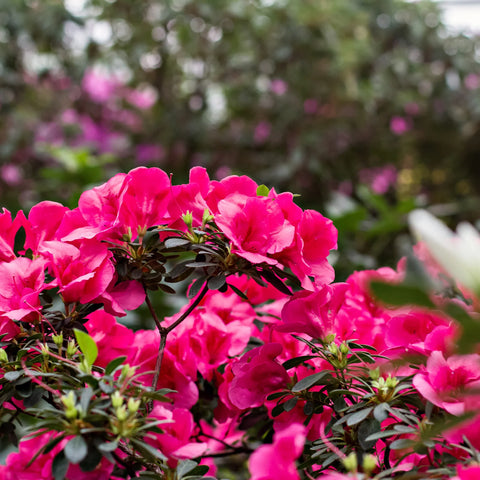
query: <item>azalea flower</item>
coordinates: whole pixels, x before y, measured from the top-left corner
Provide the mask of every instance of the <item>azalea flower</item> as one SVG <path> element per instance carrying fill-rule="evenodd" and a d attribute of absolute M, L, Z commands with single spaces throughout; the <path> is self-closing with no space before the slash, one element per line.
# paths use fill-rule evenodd
<path fill-rule="evenodd" d="M 456 234 L 440 221 L 425 210 L 415 210 L 409 214 L 410 227 L 414 234 L 423 242 L 434 259 L 454 280 L 471 291 L 480 294 L 480 234 L 472 225 L 464 222 L 457 226 Z"/>

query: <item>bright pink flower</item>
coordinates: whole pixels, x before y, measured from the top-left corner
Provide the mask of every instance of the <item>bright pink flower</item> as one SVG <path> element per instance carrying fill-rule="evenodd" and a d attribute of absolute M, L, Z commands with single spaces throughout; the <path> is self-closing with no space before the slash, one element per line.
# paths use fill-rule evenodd
<path fill-rule="evenodd" d="M 28 215 L 28 221 L 25 225 L 26 234 L 25 249 L 31 249 L 34 254 L 38 254 L 39 247 L 43 242 L 58 239 L 56 235 L 64 216 L 70 209 L 56 202 L 44 201 L 33 206 Z"/>
<path fill-rule="evenodd" d="M 285 386 L 290 379 L 285 369 L 274 360 L 282 351 L 282 345 L 275 343 L 271 343 L 253 349 L 244 354 L 237 362 L 232 365 L 232 372 L 234 376 L 229 388 L 229 398 L 232 404 L 241 409 L 252 408 L 262 405 L 267 395 Z"/>
<path fill-rule="evenodd" d="M 215 221 L 219 227 L 233 243 L 235 253 L 253 263 L 261 263 L 276 264 L 279 263 L 270 256 L 280 252 L 292 244 L 295 232 L 294 227 L 287 221 L 282 211 L 273 199 L 266 197 L 248 197 L 241 195 L 231 195 L 218 203 L 219 215 L 215 215 Z"/>
<path fill-rule="evenodd" d="M 275 327 L 278 331 L 285 332 L 289 332 L 304 333 L 309 335 L 313 338 L 324 338 L 328 335 L 337 333 L 336 328 L 336 317 L 345 300 L 345 294 L 348 288 L 348 284 L 344 283 L 338 283 L 330 285 L 326 285 L 314 292 L 304 291 L 295 293 L 285 305 L 282 311 L 282 322 L 277 324 Z"/>
<path fill-rule="evenodd" d="M 270 90 L 276 95 L 280 96 L 284 95 L 287 92 L 288 88 L 288 84 L 283 80 L 278 78 L 271 81 Z"/>
<path fill-rule="evenodd" d="M 300 476 L 296 468 L 295 461 L 302 453 L 306 437 L 305 426 L 301 424 L 295 423 L 285 429 L 274 434 L 273 444 L 263 445 L 256 450 L 251 456 L 249 460 L 249 470 L 251 474 L 250 480 L 299 480 Z"/>
<path fill-rule="evenodd" d="M 57 285 L 65 303 L 72 303 L 79 302 L 84 304 L 100 298 L 114 278 L 115 270 L 111 260 L 112 255 L 105 244 L 93 240 L 84 243 L 78 248 L 73 245 L 57 241 L 45 242 L 40 250 L 43 255 L 50 260 L 49 267 L 55 279 L 51 285 Z"/>
<path fill-rule="evenodd" d="M 42 308 L 38 297 L 41 291 L 48 287 L 45 283 L 45 261 L 39 258 L 32 260 L 22 257 L 15 259 L 8 263 L 0 263 L 0 314 L 14 320 L 28 321 L 29 316 L 39 317 L 37 312 Z"/>
<path fill-rule="evenodd" d="M 0 175 L 2 179 L 7 185 L 12 186 L 16 186 L 20 184 L 24 178 L 23 172 L 17 165 L 11 164 L 6 164 L 1 167 L 0 171 Z"/>
<path fill-rule="evenodd" d="M 90 335 L 96 343 L 98 348 L 98 356 L 96 362 L 97 365 L 104 367 L 111 361 L 120 356 L 127 356 L 127 363 L 131 360 L 135 353 L 133 346 L 135 335 L 129 328 L 117 322 L 114 316 L 102 310 L 98 310 L 88 315 L 88 321 L 84 324 Z"/>
<path fill-rule="evenodd" d="M 478 480 L 480 477 L 480 466 L 474 464 L 469 466 L 457 465 L 457 475 L 450 480 Z"/>
<path fill-rule="evenodd" d="M 25 217 L 22 211 L 18 212 L 14 220 L 12 220 L 11 214 L 7 209 L 3 208 L 0 214 L 0 261 L 10 261 L 15 258 L 14 247 L 16 234 L 21 227 L 25 225 L 26 221 Z"/>
<path fill-rule="evenodd" d="M 3 315 L 0 315 L 0 335 L 3 341 L 9 341 L 16 337 L 21 331 L 17 323 L 11 319 Z"/>
<path fill-rule="evenodd" d="M 145 232 L 148 227 L 159 225 L 165 223 L 169 218 L 168 207 L 170 200 L 171 184 L 168 175 L 162 170 L 155 168 L 138 167 L 128 173 L 126 180 L 127 184 L 125 192 L 120 205 L 119 218 L 125 230 L 129 228 L 133 234 L 134 239 L 138 233 Z"/>
<path fill-rule="evenodd" d="M 462 415 L 465 411 L 465 401 L 467 396 L 475 394 L 474 390 L 480 389 L 480 355 L 476 354 L 464 355 L 454 355 L 445 360 L 441 352 L 435 351 L 430 356 L 425 367 L 417 374 L 413 377 L 413 384 L 422 396 L 432 403 L 444 409 L 448 412 L 454 415 Z"/>
<path fill-rule="evenodd" d="M 410 353 L 430 354 L 433 350 L 440 350 L 444 353 L 450 351 L 457 332 L 456 325 L 450 320 L 440 315 L 416 309 L 413 309 L 408 312 L 400 312 L 396 314 L 392 310 L 392 315 L 385 327 L 385 338 L 387 346 L 391 348 L 395 348 L 397 352 Z"/>
<path fill-rule="evenodd" d="M 190 411 L 184 408 L 177 408 L 169 409 L 162 405 L 157 403 L 149 416 L 159 420 L 166 420 L 169 422 L 159 425 L 164 433 L 158 434 L 150 434 L 152 438 L 147 441 L 160 450 L 164 455 L 168 457 L 168 463 L 170 467 L 175 467 L 180 459 L 190 459 L 201 456 L 207 448 L 207 444 L 200 442 L 190 441 L 195 429 L 195 423 L 192 415 Z"/>

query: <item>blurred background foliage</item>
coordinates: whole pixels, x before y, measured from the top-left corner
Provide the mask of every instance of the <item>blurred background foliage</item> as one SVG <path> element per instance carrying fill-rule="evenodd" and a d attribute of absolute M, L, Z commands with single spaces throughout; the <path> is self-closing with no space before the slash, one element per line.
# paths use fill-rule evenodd
<path fill-rule="evenodd" d="M 333 219 L 339 230 L 339 253 L 336 257 L 337 280 L 341 280 L 354 269 L 393 265 L 399 257 L 406 230 L 405 214 L 417 206 L 427 206 L 455 222 L 461 219 L 476 220 L 480 191 L 480 89 L 480 38 L 447 31 L 437 5 L 424 1 L 412 3 L 399 0 L 161 0 L 0 0 L 0 196 L 2 205 L 13 211 L 49 198 L 74 207 L 82 190 L 104 181 L 115 173 L 141 165 L 157 166 L 173 173 L 175 183 L 187 181 L 190 167 L 204 165 L 216 180 L 232 173 L 251 175 L 257 182 L 299 194 L 298 203 L 304 208 L 315 208 Z"/>

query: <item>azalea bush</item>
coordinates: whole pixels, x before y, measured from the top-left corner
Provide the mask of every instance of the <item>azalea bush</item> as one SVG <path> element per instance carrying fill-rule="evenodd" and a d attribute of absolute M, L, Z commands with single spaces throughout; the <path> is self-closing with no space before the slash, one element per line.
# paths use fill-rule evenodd
<path fill-rule="evenodd" d="M 140 167 L 84 192 L 73 210 L 49 200 L 35 205 L 27 215 L 21 211 L 14 215 L 5 209 L 1 215 L 0 372 L 0 446 L 1 452 L 0 479 L 193 479 L 205 478 L 296 479 L 471 478 L 478 473 L 480 441 L 478 423 L 480 372 L 478 349 L 478 290 L 449 267 L 452 263 L 436 263 L 431 239 L 416 247 L 415 256 L 401 260 L 396 269 L 386 268 L 355 272 L 344 282 L 334 282 L 334 270 L 327 258 L 337 245 L 337 233 L 332 221 L 316 211 L 298 208 L 291 193 L 279 193 L 244 176 L 230 176 L 214 182 L 202 167 L 191 169 L 189 183 L 175 185 L 161 169 Z M 185 300 L 172 317 L 160 316 L 154 303 L 159 292 Z M 151 329 L 133 330 L 123 322 L 144 306 L 151 315 Z M 443 227 L 434 227 L 445 234 L 437 237 L 450 253 L 458 238 Z M 478 247 L 479 238 L 469 230 L 468 243 Z"/>

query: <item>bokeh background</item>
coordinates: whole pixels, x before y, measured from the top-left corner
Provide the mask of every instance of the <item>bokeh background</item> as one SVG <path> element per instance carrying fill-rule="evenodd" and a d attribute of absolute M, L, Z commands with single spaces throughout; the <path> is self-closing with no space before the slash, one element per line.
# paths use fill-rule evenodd
<path fill-rule="evenodd" d="M 480 38 L 471 30 L 452 29 L 446 24 L 439 4 L 425 1 L 377 0 L 97 0 L 0 0 L 0 202 L 11 211 L 28 208 L 46 198 L 74 207 L 81 192 L 108 179 L 113 174 L 142 165 L 159 167 L 173 174 L 174 183 L 186 182 L 191 166 L 205 166 L 214 180 L 230 174 L 246 174 L 278 191 L 293 191 L 302 208 L 314 208 L 333 219 L 339 231 L 339 253 L 333 257 L 339 281 L 356 269 L 395 265 L 408 242 L 406 214 L 415 207 L 426 207 L 453 225 L 461 220 L 477 221 L 480 202 Z"/>

